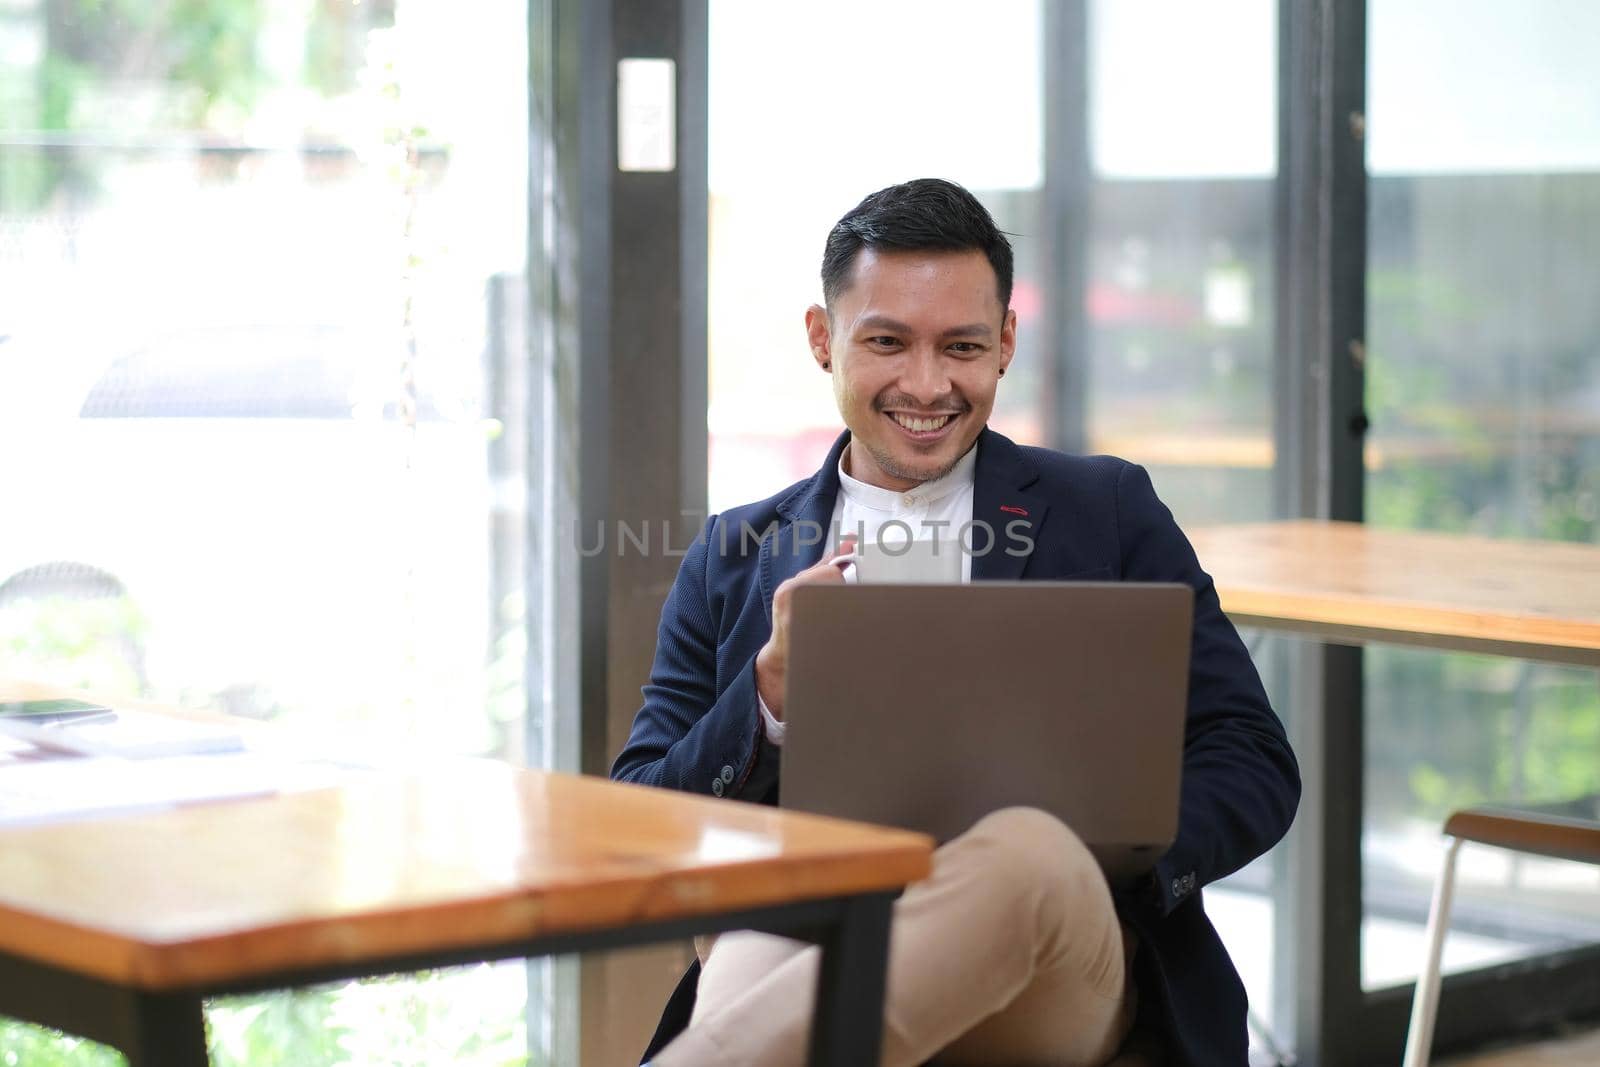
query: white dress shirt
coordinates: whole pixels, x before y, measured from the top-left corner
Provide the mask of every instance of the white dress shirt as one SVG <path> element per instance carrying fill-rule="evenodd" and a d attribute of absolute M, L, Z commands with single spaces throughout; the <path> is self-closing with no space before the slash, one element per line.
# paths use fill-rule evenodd
<path fill-rule="evenodd" d="M 902 491 L 878 487 L 853 478 L 844 470 L 848 448 L 840 458 L 838 473 L 840 488 L 833 510 L 828 546 L 835 546 L 840 535 L 858 534 L 857 543 L 877 543 L 880 537 L 889 544 L 905 538 L 905 531 L 899 525 L 887 531 L 883 528 L 892 521 L 908 527 L 914 540 L 936 539 L 954 543 L 973 519 L 976 449 L 975 445 L 943 476 Z M 758 690 L 758 703 L 768 741 L 781 747 L 786 727 L 771 714 Z M 961 556 L 961 579 L 964 584 L 971 581 L 971 552 L 962 551 Z"/>

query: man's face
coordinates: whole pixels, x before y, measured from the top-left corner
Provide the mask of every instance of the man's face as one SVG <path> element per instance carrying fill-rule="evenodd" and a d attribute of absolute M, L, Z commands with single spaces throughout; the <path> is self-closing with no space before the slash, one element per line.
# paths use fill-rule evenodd
<path fill-rule="evenodd" d="M 808 335 L 817 364 L 829 364 L 839 410 L 852 434 L 847 466 L 852 477 L 884 488 L 904 490 L 947 473 L 970 448 L 990 417 L 1000 372 L 1011 362 L 1015 345 L 1015 314 L 1000 305 L 995 272 L 982 252 L 880 252 L 866 247 L 856 256 L 849 286 L 835 300 L 831 314 L 815 304 L 806 314 Z"/>

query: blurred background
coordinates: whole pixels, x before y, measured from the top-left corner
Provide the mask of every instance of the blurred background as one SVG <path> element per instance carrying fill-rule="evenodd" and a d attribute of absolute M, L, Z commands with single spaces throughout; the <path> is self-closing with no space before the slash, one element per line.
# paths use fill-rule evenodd
<path fill-rule="evenodd" d="M 484 0 L 460 7 L 389 0 L 6 0 L 0 4 L 0 673 L 217 708 L 348 738 L 357 747 L 524 756 L 525 541 L 499 534 L 526 509 L 526 454 L 511 452 L 490 391 L 509 353 L 500 330 L 527 265 L 527 10 L 520 0 Z M 519 965 L 222 1004 L 210 1013 L 219 1063 L 523 1063 L 528 1054 L 525 969 Z M 120 1063 L 112 1051 L 0 1022 L 4 1063 Z"/>

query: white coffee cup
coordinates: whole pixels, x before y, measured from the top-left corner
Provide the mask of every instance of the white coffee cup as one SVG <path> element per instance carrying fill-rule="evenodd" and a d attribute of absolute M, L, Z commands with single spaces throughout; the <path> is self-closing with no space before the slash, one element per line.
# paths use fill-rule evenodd
<path fill-rule="evenodd" d="M 894 584 L 959 584 L 962 579 L 962 546 L 957 539 L 925 539 L 887 543 L 868 538 L 858 544 L 854 550 L 834 558 L 832 562 L 841 568 L 847 583 Z"/>

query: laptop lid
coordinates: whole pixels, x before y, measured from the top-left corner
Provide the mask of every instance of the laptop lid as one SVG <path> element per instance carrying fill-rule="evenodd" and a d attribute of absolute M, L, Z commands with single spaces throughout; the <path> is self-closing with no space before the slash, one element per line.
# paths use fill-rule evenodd
<path fill-rule="evenodd" d="M 781 806 L 927 832 L 942 842 L 958 835 L 990 811 L 1016 804 L 1037 807 L 1056 815 L 1079 834 L 1114 881 L 1148 871 L 1175 838 L 1188 681 L 1193 592 L 1184 584 L 1028 582 L 921 585 L 806 585 L 793 591 L 780 795 Z"/>

